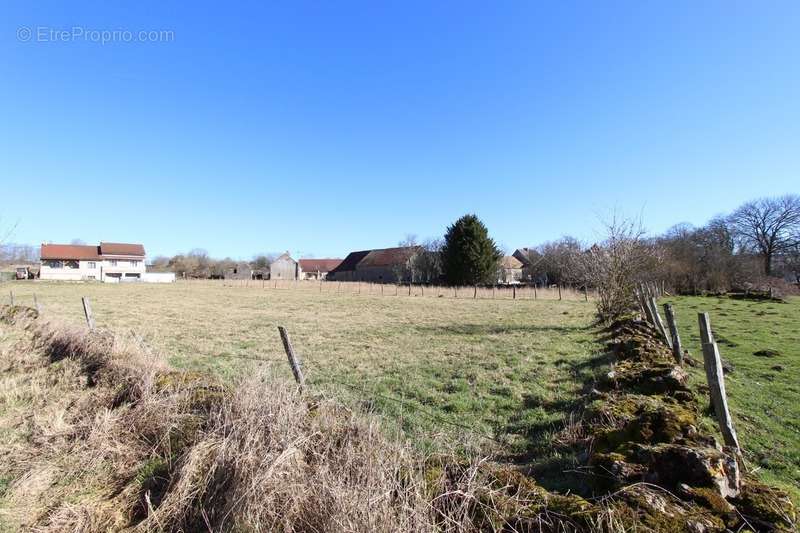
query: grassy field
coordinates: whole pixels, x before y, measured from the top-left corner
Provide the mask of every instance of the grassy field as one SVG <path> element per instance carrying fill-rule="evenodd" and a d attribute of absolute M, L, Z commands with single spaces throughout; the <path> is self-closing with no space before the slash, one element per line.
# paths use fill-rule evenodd
<path fill-rule="evenodd" d="M 708 312 L 722 358 L 733 366 L 733 371 L 726 375 L 726 385 L 731 411 L 745 456 L 765 481 L 778 484 L 791 492 L 796 502 L 800 502 L 800 399 L 800 298 L 794 298 L 785 303 L 712 297 L 681 297 L 664 300 L 674 304 L 682 342 L 696 360 L 703 361 L 696 315 L 700 312 Z M 699 387 L 706 382 L 702 368 L 695 368 L 690 372 L 694 385 Z"/>
<path fill-rule="evenodd" d="M 90 296 L 98 326 L 144 338 L 144 342 L 179 367 L 208 370 L 230 377 L 266 365 L 289 380 L 291 376 L 276 327 L 285 325 L 303 362 L 310 385 L 384 416 L 403 434 L 425 447 L 443 439 L 472 450 L 504 453 L 518 460 L 532 460 L 538 480 L 558 490 L 571 460 L 553 448 L 553 436 L 565 427 L 579 407 L 581 392 L 608 369 L 608 359 L 592 325 L 594 305 L 581 301 L 486 299 L 394 296 L 393 287 L 385 295 L 315 290 L 313 284 L 305 288 L 226 287 L 219 283 L 180 283 L 169 285 L 115 285 L 23 282 L 3 285 L 6 292 L 13 289 L 18 303 L 30 305 L 35 291 L 46 316 L 84 324 L 80 296 Z M 800 502 L 800 356 L 800 298 L 787 303 L 734 300 L 726 298 L 681 297 L 669 299 L 675 306 L 684 345 L 699 362 L 701 358 L 696 312 L 708 310 L 723 358 L 735 368 L 726 378 L 731 408 L 747 458 L 765 480 L 782 485 Z M 704 386 L 702 367 L 690 371 L 695 387 Z"/>
<path fill-rule="evenodd" d="M 220 283 L 179 283 L 168 285 L 118 285 L 23 282 L 4 285 L 15 292 L 17 303 L 31 305 L 34 291 L 46 317 L 56 317 L 78 324 L 84 324 L 80 297 L 89 295 L 98 327 L 110 328 L 122 334 L 133 332 L 178 367 L 210 370 L 229 376 L 248 371 L 254 365 L 269 365 L 289 379 L 291 375 L 276 326 L 285 325 L 306 368 L 307 379 L 316 390 L 324 388 L 389 418 L 399 430 L 423 444 L 443 438 L 469 448 L 537 458 L 537 463 L 554 467 L 568 460 L 553 450 L 550 437 L 568 422 L 583 389 L 608 364 L 592 327 L 594 305 L 581 301 L 486 299 L 394 296 L 394 287 L 387 288 L 386 295 L 319 292 L 314 284 L 305 289 L 225 287 Z"/>

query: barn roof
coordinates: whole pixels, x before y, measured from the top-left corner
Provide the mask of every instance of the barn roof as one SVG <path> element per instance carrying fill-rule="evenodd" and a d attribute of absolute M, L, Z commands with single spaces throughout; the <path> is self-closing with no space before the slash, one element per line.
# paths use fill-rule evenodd
<path fill-rule="evenodd" d="M 85 260 L 100 259 L 99 246 L 81 245 L 46 244 L 41 244 L 40 258 L 43 260 Z"/>
<path fill-rule="evenodd" d="M 334 272 L 354 271 L 357 264 L 365 257 L 370 253 L 370 250 L 365 250 L 361 251 L 357 251 L 349 253 L 341 263 L 330 272 Z"/>
<path fill-rule="evenodd" d="M 421 251 L 422 247 L 418 246 L 411 246 L 409 247 L 400 247 L 372 250 L 360 261 L 359 266 L 370 267 L 381 267 L 398 265 L 406 263 L 412 256 Z"/>
<path fill-rule="evenodd" d="M 335 269 L 338 265 L 342 263 L 342 259 L 300 259 L 299 262 L 301 269 L 305 272 L 329 272 Z"/>
<path fill-rule="evenodd" d="M 524 247 L 518 249 L 513 253 L 513 257 L 520 261 L 523 266 L 531 266 L 531 257 L 537 252 L 532 248 Z"/>
<path fill-rule="evenodd" d="M 296 262 L 289 254 L 287 251 L 276 258 L 272 263 L 283 260 L 288 260 L 292 262 Z"/>
<path fill-rule="evenodd" d="M 145 256 L 145 251 L 143 245 L 141 244 L 115 243 L 101 242 L 99 247 L 101 255 L 135 256 Z"/>

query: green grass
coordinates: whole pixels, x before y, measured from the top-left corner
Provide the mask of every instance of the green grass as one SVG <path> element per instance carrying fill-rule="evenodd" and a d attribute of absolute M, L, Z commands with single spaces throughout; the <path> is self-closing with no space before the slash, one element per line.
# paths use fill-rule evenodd
<path fill-rule="evenodd" d="M 765 481 L 777 484 L 788 490 L 796 502 L 800 502 L 800 399 L 800 298 L 790 299 L 788 303 L 765 301 L 739 300 L 715 297 L 682 297 L 665 299 L 675 306 L 682 343 L 695 359 L 702 361 L 697 316 L 698 312 L 708 312 L 722 358 L 733 365 L 733 372 L 725 376 L 729 403 L 736 429 L 747 459 Z M 690 373 L 695 387 L 706 383 L 702 368 L 693 368 Z M 776 353 L 772 357 L 758 356 L 754 353 L 769 349 Z"/>
<path fill-rule="evenodd" d="M 303 363 L 310 386 L 383 415 L 400 434 L 433 449 L 442 437 L 468 448 L 498 452 L 548 465 L 570 460 L 553 449 L 551 437 L 567 423 L 583 390 L 608 363 L 592 327 L 594 305 L 581 301 L 439 298 L 434 293 L 421 296 L 394 295 L 393 287 L 387 288 L 386 295 L 319 292 L 316 284 L 294 289 L 226 287 L 219 283 L 180 283 L 169 285 L 118 285 L 30 282 L 10 284 L 20 304 L 31 304 L 34 291 L 45 315 L 83 325 L 80 296 L 90 296 L 97 324 L 124 334 L 133 331 L 178 367 L 208 370 L 230 377 L 264 364 L 288 379 L 291 375 L 276 327 L 284 324 Z"/>
<path fill-rule="evenodd" d="M 581 301 L 484 299 L 408 296 L 387 287 L 386 295 L 319 292 L 314 284 L 294 289 L 226 287 L 219 283 L 179 283 L 171 285 L 120 285 L 25 282 L 4 284 L 4 296 L 13 289 L 18 303 L 30 305 L 35 291 L 46 316 L 84 325 L 80 296 L 90 296 L 98 326 L 139 337 L 177 367 L 211 371 L 229 378 L 265 365 L 288 380 L 291 376 L 275 326 L 287 326 L 311 386 L 383 416 L 399 434 L 433 450 L 441 438 L 487 452 L 499 452 L 531 463 L 538 479 L 549 488 L 564 488 L 573 482 L 562 473 L 574 458 L 560 455 L 552 440 L 579 408 L 580 394 L 607 368 L 608 360 L 592 326 L 594 306 Z M 800 502 L 800 298 L 783 303 L 710 297 L 666 298 L 675 305 L 682 339 L 694 358 L 701 362 L 696 313 L 707 310 L 723 357 L 735 367 L 726 378 L 730 404 L 745 456 L 764 480 L 783 486 Z M 704 386 L 703 368 L 689 368 L 693 387 Z M 774 357 L 755 356 L 760 350 L 775 350 Z M 709 414 L 703 426 L 716 427 Z"/>

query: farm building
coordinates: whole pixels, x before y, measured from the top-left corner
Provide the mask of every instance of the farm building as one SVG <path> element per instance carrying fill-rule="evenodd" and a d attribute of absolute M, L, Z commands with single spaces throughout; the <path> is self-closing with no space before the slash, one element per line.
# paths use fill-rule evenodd
<path fill-rule="evenodd" d="M 409 282 L 414 280 L 412 264 L 415 257 L 424 250 L 421 246 L 410 246 L 352 252 L 345 258 L 339 266 L 329 273 L 329 279 L 334 279 L 338 281 L 365 281 L 381 283 Z"/>
<path fill-rule="evenodd" d="M 530 281 L 534 275 L 534 270 L 540 254 L 535 250 L 531 248 L 524 247 L 516 250 L 512 255 L 512 257 L 518 260 L 522 265 L 522 270 L 521 279 L 523 280 Z"/>
<path fill-rule="evenodd" d="M 327 279 L 339 281 L 356 281 L 356 266 L 366 255 L 370 253 L 370 250 L 364 250 L 349 253 L 339 265 L 329 272 Z"/>
<path fill-rule="evenodd" d="M 145 250 L 141 244 L 110 243 L 101 242 L 100 245 L 76 245 L 42 244 L 40 255 L 41 265 L 40 278 L 46 280 L 96 280 L 108 282 L 133 281 L 141 281 L 145 271 Z"/>
<path fill-rule="evenodd" d="M 342 261 L 341 259 L 301 259 L 297 262 L 299 263 L 300 277 L 302 279 L 311 279 L 315 280 L 326 279 L 329 272 L 335 269 Z"/>
<path fill-rule="evenodd" d="M 523 262 L 512 256 L 504 256 L 500 261 L 500 267 L 498 270 L 498 282 L 502 284 L 517 284 L 522 280 L 523 274 Z"/>
<path fill-rule="evenodd" d="M 223 275 L 224 279 L 253 279 L 253 272 L 249 264 L 245 262 L 239 262 L 233 267 L 226 269 Z"/>
<path fill-rule="evenodd" d="M 283 279 L 287 279 L 291 280 L 298 279 L 299 273 L 299 264 L 286 252 L 280 256 L 271 263 L 269 268 L 270 274 L 270 279 L 275 279 L 279 280 Z"/>

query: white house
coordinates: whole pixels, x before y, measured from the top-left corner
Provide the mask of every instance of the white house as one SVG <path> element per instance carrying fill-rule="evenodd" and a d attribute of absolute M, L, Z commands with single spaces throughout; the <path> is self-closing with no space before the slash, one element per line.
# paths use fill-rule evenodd
<path fill-rule="evenodd" d="M 47 280 L 95 280 L 107 282 L 141 281 L 145 280 L 145 250 L 141 244 L 108 243 L 102 242 L 97 246 L 79 245 L 41 244 L 41 263 L 40 278 Z"/>

